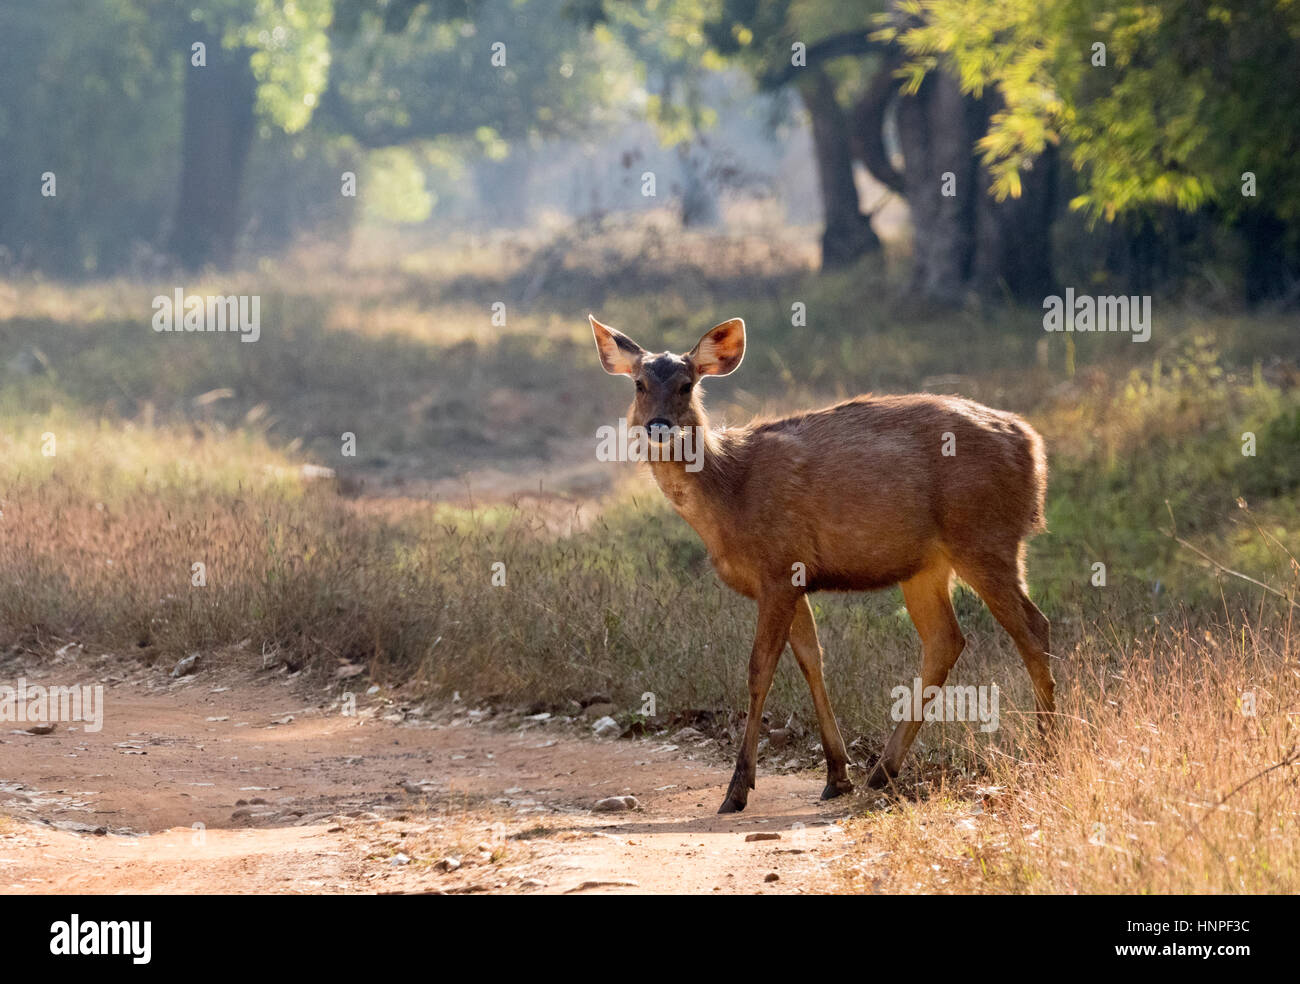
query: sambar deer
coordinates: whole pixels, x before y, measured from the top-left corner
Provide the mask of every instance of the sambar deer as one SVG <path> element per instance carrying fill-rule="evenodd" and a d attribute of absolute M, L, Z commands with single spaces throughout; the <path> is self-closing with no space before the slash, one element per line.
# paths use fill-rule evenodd
<path fill-rule="evenodd" d="M 863 396 L 824 409 L 713 432 L 701 401 L 700 379 L 732 373 L 743 361 L 745 324 L 737 317 L 714 327 L 685 355 L 649 353 L 629 337 L 589 317 L 604 370 L 634 378 L 636 389 L 627 424 L 644 428 L 662 453 L 648 455 L 655 480 L 677 511 L 702 538 L 717 573 L 728 586 L 758 602 L 757 627 L 749 661 L 749 708 L 742 747 L 720 814 L 744 810 L 755 776 L 762 710 L 787 640 L 811 691 L 828 770 L 823 800 L 851 791 L 847 753 L 824 685 L 822 654 L 807 593 L 819 590 L 874 590 L 898 584 L 923 647 L 922 686 L 941 687 L 966 644 L 949 599 L 954 572 L 977 592 L 1014 641 L 1033 681 L 1038 726 L 1046 735 L 1054 709 L 1054 681 L 1049 662 L 1049 622 L 1026 594 L 1024 540 L 1045 527 L 1046 458 L 1042 438 L 1024 419 L 965 399 L 939 395 Z M 897 775 L 921 725 L 919 720 L 899 723 L 869 775 L 867 784 L 880 788 Z M 696 453 L 671 453 L 685 428 L 695 428 Z"/>

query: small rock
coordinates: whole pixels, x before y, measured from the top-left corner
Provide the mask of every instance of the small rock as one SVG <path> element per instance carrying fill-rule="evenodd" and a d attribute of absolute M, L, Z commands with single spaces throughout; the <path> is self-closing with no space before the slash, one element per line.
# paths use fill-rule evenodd
<path fill-rule="evenodd" d="M 787 729 L 782 728 L 780 729 L 773 729 L 769 734 L 770 748 L 778 750 L 784 748 L 788 743 L 791 735 Z"/>
<path fill-rule="evenodd" d="M 617 812 L 633 810 L 639 807 L 639 802 L 634 796 L 626 795 L 602 798 L 594 804 L 594 810 L 600 812 Z"/>
<path fill-rule="evenodd" d="M 602 718 L 613 714 L 618 711 L 618 706 L 610 702 L 603 702 L 596 704 L 590 704 L 584 709 L 582 713 L 585 718 L 592 719 Z"/>
<path fill-rule="evenodd" d="M 33 725 L 26 729 L 27 733 L 33 735 L 50 735 L 55 729 L 55 723 L 51 722 L 50 723 L 38 724 Z"/>
<path fill-rule="evenodd" d="M 621 734 L 622 728 L 613 717 L 605 716 L 596 721 L 592 726 L 594 734 L 598 737 L 616 736 Z"/>
<path fill-rule="evenodd" d="M 195 672 L 200 657 L 200 653 L 192 653 L 176 663 L 170 675 L 173 678 L 178 678 L 189 675 Z"/>
<path fill-rule="evenodd" d="M 461 861 L 454 857 L 448 857 L 439 861 L 435 866 L 444 872 L 453 872 L 457 870 L 461 867 Z"/>
<path fill-rule="evenodd" d="M 775 872 L 769 872 L 764 878 L 764 882 L 769 883 L 779 881 L 779 875 Z"/>
<path fill-rule="evenodd" d="M 409 864 L 411 860 L 410 857 L 403 853 L 399 853 L 389 860 L 389 865 L 398 866 Z"/>
<path fill-rule="evenodd" d="M 745 838 L 745 842 L 753 842 L 779 840 L 781 839 L 781 834 L 774 832 L 756 832 L 748 834 Z"/>
<path fill-rule="evenodd" d="M 701 740 L 705 737 L 701 732 L 692 727 L 687 726 L 680 729 L 670 737 L 670 741 L 680 743 L 691 741 Z"/>

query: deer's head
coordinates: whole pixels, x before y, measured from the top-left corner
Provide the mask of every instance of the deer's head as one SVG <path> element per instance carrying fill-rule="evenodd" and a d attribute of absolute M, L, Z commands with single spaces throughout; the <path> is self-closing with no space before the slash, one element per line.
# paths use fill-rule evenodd
<path fill-rule="evenodd" d="M 652 440 L 661 443 L 668 440 L 672 428 L 686 429 L 705 425 L 706 421 L 698 390 L 698 383 L 704 376 L 729 374 L 741 364 L 745 346 L 745 329 L 743 320 L 735 318 L 719 324 L 704 334 L 692 350 L 682 355 L 649 353 L 627 336 L 589 316 L 602 365 L 608 373 L 629 376 L 635 381 L 636 393 L 627 417 L 629 426 L 644 426 Z"/>

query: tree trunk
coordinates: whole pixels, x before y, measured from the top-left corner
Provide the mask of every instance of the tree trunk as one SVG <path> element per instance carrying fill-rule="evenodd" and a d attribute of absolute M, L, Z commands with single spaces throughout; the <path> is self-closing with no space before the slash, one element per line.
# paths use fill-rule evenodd
<path fill-rule="evenodd" d="M 1300 263 L 1294 250 L 1288 248 L 1286 225 L 1271 212 L 1257 209 L 1252 209 L 1243 213 L 1237 223 L 1237 230 L 1242 237 L 1245 249 L 1243 276 L 1245 299 L 1251 306 L 1271 301 L 1294 305 L 1300 293 Z"/>
<path fill-rule="evenodd" d="M 869 218 L 861 213 L 853 171 L 853 152 L 847 115 L 837 101 L 831 79 L 821 69 L 810 66 L 806 71 L 811 80 L 798 88 L 810 116 L 824 216 L 824 230 L 822 240 L 822 269 L 846 266 L 866 254 L 880 249 L 880 242 L 870 225 Z"/>
<path fill-rule="evenodd" d="M 898 97 L 899 81 L 895 73 L 903 61 L 902 54 L 892 49 L 883 58 L 871 82 L 854 108 L 852 142 L 854 152 L 874 179 L 897 194 L 905 195 L 906 187 L 903 175 L 895 167 L 885 142 L 885 129 L 888 110 Z"/>
<path fill-rule="evenodd" d="M 185 269 L 227 265 L 234 255 L 242 180 L 252 140 L 256 87 L 247 51 L 223 49 L 218 38 L 200 33 L 196 36 L 206 44 L 206 65 L 198 68 L 186 60 L 181 174 L 179 194 L 170 241 L 170 250 Z"/>
<path fill-rule="evenodd" d="M 1055 292 L 1053 271 L 1051 230 L 1056 211 L 1059 155 L 1055 147 L 1049 144 L 1030 168 L 1021 168 L 1021 196 L 998 201 L 988 192 L 993 179 L 981 165 L 978 170 L 980 181 L 977 193 L 975 249 L 970 276 L 970 287 L 983 296 L 1005 296 L 1017 300 L 1041 303 L 1043 298 Z M 986 132 L 988 119 L 997 107 L 985 105 L 979 136 Z"/>
<path fill-rule="evenodd" d="M 997 202 L 988 194 L 990 179 L 975 153 L 975 143 L 986 133 L 995 97 L 978 100 L 962 95 L 955 77 L 937 70 L 929 74 L 915 95 L 902 96 L 894 73 L 899 56 L 888 55 L 854 112 L 855 146 L 874 177 L 906 197 L 913 231 L 913 289 L 922 297 L 944 304 L 957 304 L 970 293 L 1036 301 L 1052 291 L 1051 230 L 1056 208 L 1057 153 L 1049 147 L 1032 169 L 1023 171 L 1021 198 Z M 889 159 L 883 138 L 886 115 L 894 100 L 904 165 L 901 175 Z"/>
<path fill-rule="evenodd" d="M 913 288 L 924 297 L 946 304 L 958 303 L 965 293 L 975 245 L 976 196 L 983 191 L 973 150 L 979 114 L 972 101 L 962 96 L 956 80 L 946 73 L 931 71 L 915 95 L 902 97 L 898 110 L 898 128 L 904 160 L 904 186 L 913 226 Z"/>

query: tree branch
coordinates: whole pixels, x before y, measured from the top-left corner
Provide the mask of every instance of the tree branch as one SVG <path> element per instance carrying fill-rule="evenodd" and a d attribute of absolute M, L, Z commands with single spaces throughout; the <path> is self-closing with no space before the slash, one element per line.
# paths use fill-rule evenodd
<path fill-rule="evenodd" d="M 860 55 L 892 49 L 892 43 L 876 41 L 871 38 L 869 29 L 861 29 L 820 40 L 806 49 L 806 63 L 810 68 L 840 57 Z M 763 90 L 775 89 L 792 81 L 802 67 L 790 64 L 788 58 L 785 64 L 769 70 L 759 77 L 759 88 Z"/>
<path fill-rule="evenodd" d="M 875 179 L 898 194 L 905 194 L 904 176 L 894 166 L 884 144 L 884 130 L 885 116 L 891 101 L 898 90 L 899 82 L 894 73 L 902 59 L 896 51 L 890 51 L 866 91 L 853 109 L 853 138 L 856 154 Z"/>

